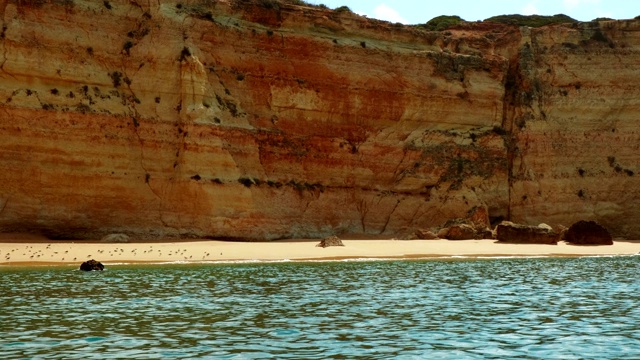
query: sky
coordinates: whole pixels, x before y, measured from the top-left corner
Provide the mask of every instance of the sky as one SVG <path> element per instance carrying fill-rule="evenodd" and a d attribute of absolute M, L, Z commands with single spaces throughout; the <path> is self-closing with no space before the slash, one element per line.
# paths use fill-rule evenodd
<path fill-rule="evenodd" d="M 516 14 L 530 15 L 534 14 L 545 15 L 565 14 L 580 21 L 589 21 L 599 17 L 607 17 L 617 19 L 630 19 L 640 15 L 640 1 L 636 0 L 306 0 L 307 3 L 316 4 L 324 4 L 333 9 L 345 5 L 355 12 L 368 17 L 407 24 L 420 24 L 440 15 L 457 15 L 468 21 L 483 20 L 495 15 Z"/>

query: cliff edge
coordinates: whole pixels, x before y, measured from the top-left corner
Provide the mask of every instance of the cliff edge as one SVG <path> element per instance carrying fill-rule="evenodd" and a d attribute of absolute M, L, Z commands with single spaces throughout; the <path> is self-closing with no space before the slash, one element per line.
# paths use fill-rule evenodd
<path fill-rule="evenodd" d="M 568 225 L 582 219 L 597 220 L 618 237 L 640 238 L 638 172 L 640 137 L 635 125 L 640 111 L 640 20 L 612 21 L 548 26 L 536 29 L 491 23 L 465 23 L 441 33 L 364 18 L 349 12 L 263 1 L 106 1 L 60 0 L 27 2 L 16 0 L 0 2 L 0 231 L 38 231 L 53 238 L 98 238 L 116 232 L 142 237 L 198 237 L 255 240 L 294 237 L 322 237 L 336 233 L 397 234 L 440 225 L 453 218 L 467 218 L 482 208 L 494 219 L 536 224 Z"/>

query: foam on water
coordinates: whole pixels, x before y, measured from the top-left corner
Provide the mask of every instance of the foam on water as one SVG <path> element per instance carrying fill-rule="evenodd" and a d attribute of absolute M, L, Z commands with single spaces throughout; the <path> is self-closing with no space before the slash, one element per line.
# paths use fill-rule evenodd
<path fill-rule="evenodd" d="M 253 259 L 231 260 L 189 260 L 134 262 L 105 262 L 105 266 L 123 266 L 138 265 L 142 266 L 146 265 L 178 265 L 185 264 L 189 265 L 210 264 L 214 265 L 237 264 L 261 264 L 294 263 L 320 263 L 343 262 L 378 262 L 401 261 L 432 261 L 458 259 L 463 260 L 491 260 L 514 259 L 536 259 L 559 258 L 605 258 L 628 257 L 635 257 L 640 256 L 640 254 L 622 255 L 557 255 L 492 255 L 488 256 L 478 255 L 432 255 L 421 257 L 367 257 L 333 258 L 305 259 Z M 58 266 L 56 265 L 47 265 L 50 266 Z"/>

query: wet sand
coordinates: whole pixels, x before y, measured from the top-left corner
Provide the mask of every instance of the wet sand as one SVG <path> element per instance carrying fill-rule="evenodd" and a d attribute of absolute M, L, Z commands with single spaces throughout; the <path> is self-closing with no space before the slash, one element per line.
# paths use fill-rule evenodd
<path fill-rule="evenodd" d="M 30 236 L 11 236 L 3 235 L 0 239 L 0 265 L 30 265 L 79 264 L 92 258 L 105 264 L 140 263 L 189 262 L 306 260 L 331 260 L 346 259 L 391 258 L 486 257 L 559 256 L 586 256 L 631 255 L 640 253 L 640 241 L 616 241 L 612 246 L 576 246 L 561 242 L 557 245 L 517 244 L 498 243 L 494 240 L 466 240 L 462 241 L 440 240 L 342 240 L 345 246 L 324 248 L 316 247 L 320 240 L 290 240 L 267 242 L 233 242 L 205 240 L 201 241 L 106 243 L 95 241 L 56 241 Z"/>

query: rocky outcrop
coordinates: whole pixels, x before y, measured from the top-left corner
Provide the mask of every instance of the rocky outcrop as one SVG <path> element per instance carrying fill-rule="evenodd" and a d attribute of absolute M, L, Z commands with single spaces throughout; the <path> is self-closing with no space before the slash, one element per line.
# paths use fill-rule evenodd
<path fill-rule="evenodd" d="M 571 226 L 567 231 L 564 238 L 566 241 L 578 245 L 613 245 L 613 240 L 607 229 L 596 222 L 592 221 L 579 221 Z"/>
<path fill-rule="evenodd" d="M 493 232 L 489 229 L 490 225 L 490 220 L 487 208 L 483 206 L 473 206 L 463 218 L 451 219 L 445 223 L 443 227 L 437 232 L 437 237 L 444 239 L 455 240 L 484 239 L 493 239 Z"/>
<path fill-rule="evenodd" d="M 423 240 L 431 240 L 438 239 L 438 235 L 433 232 L 429 230 L 419 229 L 414 233 L 414 237 L 412 238 Z"/>
<path fill-rule="evenodd" d="M 472 226 L 465 224 L 458 224 L 450 226 L 447 232 L 446 238 L 450 240 L 464 240 L 475 239 L 477 236 L 476 230 Z"/>
<path fill-rule="evenodd" d="M 322 8 L 260 1 L 162 1 L 144 3 L 121 0 L 102 2 L 79 0 L 58 2 L 6 0 L 0 7 L 0 232 L 38 231 L 52 238 L 101 238 L 108 233 L 127 233 L 137 238 L 192 237 L 259 240 L 293 237 L 323 237 L 334 233 L 405 234 L 475 214 L 475 221 L 507 219 L 521 223 L 572 223 L 583 218 L 597 219 L 617 236 L 640 237 L 640 210 L 630 205 L 638 200 L 636 126 L 639 103 L 640 22 L 635 20 L 548 26 L 536 29 L 489 23 L 467 23 L 442 33 L 398 25 Z"/>
<path fill-rule="evenodd" d="M 496 231 L 496 237 L 498 241 L 510 243 L 533 244 L 547 244 L 556 245 L 559 239 L 559 234 L 554 231 L 549 226 L 530 226 L 504 221 L 497 226 Z"/>
<path fill-rule="evenodd" d="M 332 236 L 322 239 L 320 243 L 315 246 L 324 248 L 334 246 L 344 246 L 344 245 L 341 239 L 336 236 Z"/>
<path fill-rule="evenodd" d="M 479 239 L 495 239 L 496 235 L 495 236 L 495 232 L 488 228 L 483 228 L 485 229 L 480 229 L 476 230 L 476 238 Z"/>
<path fill-rule="evenodd" d="M 82 263 L 80 266 L 80 270 L 83 271 L 102 271 L 105 269 L 104 268 L 103 264 L 95 260 L 91 259 Z"/>

